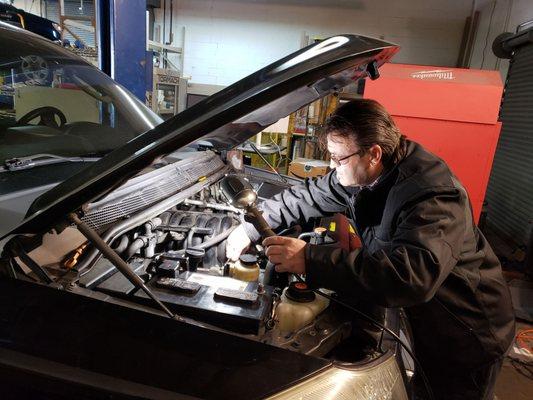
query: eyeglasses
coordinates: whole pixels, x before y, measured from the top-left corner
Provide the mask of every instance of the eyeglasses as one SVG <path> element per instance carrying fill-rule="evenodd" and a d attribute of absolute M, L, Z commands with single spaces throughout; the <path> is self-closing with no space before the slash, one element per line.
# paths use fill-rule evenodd
<path fill-rule="evenodd" d="M 360 155 L 364 153 L 365 152 L 361 149 L 349 155 L 339 158 L 333 155 L 330 156 L 330 160 L 335 164 L 341 166 L 339 165 L 344 165 L 348 163 L 348 159 L 355 155 Z"/>

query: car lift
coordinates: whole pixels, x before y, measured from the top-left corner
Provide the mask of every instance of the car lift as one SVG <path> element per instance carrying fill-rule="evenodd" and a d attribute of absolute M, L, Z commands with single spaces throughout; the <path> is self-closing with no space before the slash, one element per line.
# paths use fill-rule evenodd
<path fill-rule="evenodd" d="M 131 92 L 144 103 L 146 96 L 146 91 L 152 91 L 152 67 L 151 52 L 147 52 L 146 17 L 146 0 L 96 0 L 96 36 L 98 47 L 99 68 Z"/>

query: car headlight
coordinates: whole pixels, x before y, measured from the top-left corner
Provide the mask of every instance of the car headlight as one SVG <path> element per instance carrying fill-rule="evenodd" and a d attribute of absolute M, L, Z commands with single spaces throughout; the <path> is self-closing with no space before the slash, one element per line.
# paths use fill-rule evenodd
<path fill-rule="evenodd" d="M 57 31 L 61 33 L 62 31 L 62 27 L 58 24 L 54 22 L 53 24 L 52 22 L 52 25 Z"/>
<path fill-rule="evenodd" d="M 399 368 L 392 353 L 384 362 L 355 370 L 351 370 L 333 367 L 297 385 L 270 397 L 266 400 L 367 400 L 407 400 L 408 398 Z"/>

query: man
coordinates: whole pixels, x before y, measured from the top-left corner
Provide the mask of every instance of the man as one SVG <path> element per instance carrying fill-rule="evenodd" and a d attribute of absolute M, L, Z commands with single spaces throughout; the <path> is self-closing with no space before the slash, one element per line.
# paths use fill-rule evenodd
<path fill-rule="evenodd" d="M 309 286 L 331 288 L 342 295 L 360 298 L 387 307 L 404 307 L 411 326 L 415 352 L 427 375 L 436 397 L 440 399 L 492 399 L 494 384 L 504 355 L 512 342 L 514 334 L 514 320 L 509 293 L 503 278 L 500 264 L 486 240 L 474 223 L 467 193 L 443 161 L 417 144 L 404 138 L 383 106 L 372 100 L 355 100 L 338 108 L 325 127 L 324 136 L 330 154 L 332 171 L 323 177 L 289 189 L 262 204 L 263 214 L 275 232 L 308 219 L 348 211 L 363 242 L 363 248 L 350 252 L 321 245 L 312 245 L 298 239 L 278 236 L 265 239 L 266 254 L 279 272 L 284 271 L 305 275 Z M 251 224 L 245 223 L 228 238 L 228 257 L 234 259 L 252 242 L 260 238 Z M 423 396 L 424 390 L 419 387 L 417 391 Z"/>

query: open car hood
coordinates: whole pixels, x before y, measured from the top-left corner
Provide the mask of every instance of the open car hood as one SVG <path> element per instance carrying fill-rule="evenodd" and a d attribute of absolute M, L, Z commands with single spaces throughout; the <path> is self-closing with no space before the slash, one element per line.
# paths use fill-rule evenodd
<path fill-rule="evenodd" d="M 399 50 L 399 46 L 376 39 L 354 35 L 339 35 L 309 46 L 294 53 L 254 73 L 193 106 L 134 139 L 55 187 L 35 200 L 21 224 L 10 233 L 37 233 L 49 230 L 65 221 L 65 216 L 122 184 L 128 179 L 150 165 L 156 159 L 185 146 L 197 143 L 210 144 L 214 149 L 223 150 L 233 148 L 270 125 L 300 108 L 357 80 L 368 76 L 368 71 L 385 63 Z"/>

